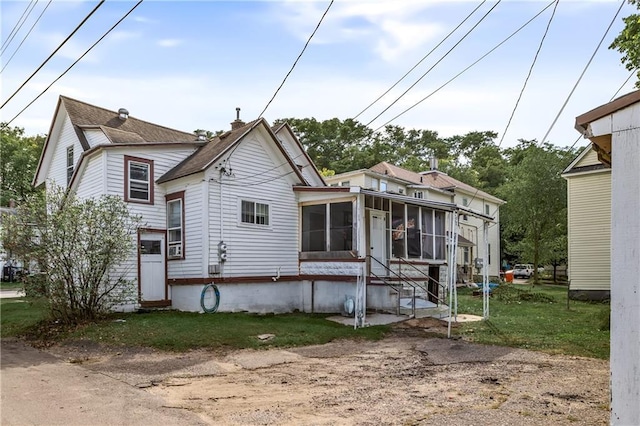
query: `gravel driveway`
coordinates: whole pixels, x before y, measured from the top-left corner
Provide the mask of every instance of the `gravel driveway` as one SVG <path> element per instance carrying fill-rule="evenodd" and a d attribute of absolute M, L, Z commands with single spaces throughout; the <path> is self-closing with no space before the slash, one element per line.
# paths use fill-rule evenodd
<path fill-rule="evenodd" d="M 130 348 L 108 349 L 83 342 L 50 348 L 49 352 L 59 360 L 56 364 L 61 371 L 74 370 L 79 374 L 98 375 L 127 387 L 126 398 L 131 407 L 148 398 L 168 413 L 197 416 L 198 421 L 207 424 L 244 425 L 351 425 L 410 424 L 431 425 L 606 425 L 609 418 L 608 362 L 594 359 L 544 354 L 537 352 L 476 344 L 434 337 L 445 330 L 443 323 L 432 319 L 408 321 L 396 326 L 392 335 L 378 342 L 339 341 L 324 345 L 280 350 L 242 350 L 223 353 L 201 350 L 175 354 Z M 98 387 L 84 389 L 93 399 L 106 397 L 112 392 Z M 3 350 L 3 421 L 5 425 L 5 371 Z M 145 416 L 133 417 L 129 424 L 146 424 Z M 38 389 L 33 389 L 32 398 L 42 400 Z"/>

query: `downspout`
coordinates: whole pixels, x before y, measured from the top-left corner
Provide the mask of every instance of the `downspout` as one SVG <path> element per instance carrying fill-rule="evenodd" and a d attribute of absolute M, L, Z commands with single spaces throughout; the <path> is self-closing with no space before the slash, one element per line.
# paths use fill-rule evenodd
<path fill-rule="evenodd" d="M 220 233 L 219 231 L 220 237 L 220 242 L 224 242 L 224 219 L 223 212 L 224 214 L 223 201 L 223 181 L 222 181 L 224 174 L 224 169 L 221 169 L 220 172 L 219 182 L 220 192 L 219 196 L 220 212 L 219 218 L 220 220 Z M 220 277 L 223 278 L 224 276 L 224 263 L 219 259 L 220 271 Z"/>

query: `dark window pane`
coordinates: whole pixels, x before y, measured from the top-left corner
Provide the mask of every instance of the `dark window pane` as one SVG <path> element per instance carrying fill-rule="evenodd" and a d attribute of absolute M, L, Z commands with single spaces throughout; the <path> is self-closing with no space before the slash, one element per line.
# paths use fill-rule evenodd
<path fill-rule="evenodd" d="M 341 203 L 334 203 L 330 204 L 330 251 L 340 251 L 351 250 L 353 245 L 352 239 L 353 235 L 353 206 L 351 202 L 345 202 Z"/>
<path fill-rule="evenodd" d="M 161 240 L 140 240 L 140 250 L 141 254 L 161 254 Z"/>
<path fill-rule="evenodd" d="M 304 206 L 302 208 L 302 251 L 326 251 L 326 207 L 325 203 L 320 205 Z"/>
<path fill-rule="evenodd" d="M 241 201 L 241 221 L 244 223 L 255 223 L 255 214 L 254 209 L 255 211 L 254 203 L 249 201 Z"/>
<path fill-rule="evenodd" d="M 138 163 L 130 162 L 130 179 L 134 180 L 147 181 L 147 183 L 149 179 L 148 175 L 149 165 L 147 164 Z"/>
<path fill-rule="evenodd" d="M 404 214 L 405 208 L 404 204 L 392 203 L 392 255 L 397 258 L 405 257 L 405 248 L 406 226 L 404 220 Z"/>
<path fill-rule="evenodd" d="M 170 201 L 167 206 L 168 209 L 167 214 L 167 228 L 180 228 L 182 225 L 182 200 L 176 200 L 174 201 Z"/>
<path fill-rule="evenodd" d="M 416 206 L 407 205 L 407 250 L 409 258 L 420 258 L 421 254 L 421 247 L 419 212 L 419 208 Z"/>

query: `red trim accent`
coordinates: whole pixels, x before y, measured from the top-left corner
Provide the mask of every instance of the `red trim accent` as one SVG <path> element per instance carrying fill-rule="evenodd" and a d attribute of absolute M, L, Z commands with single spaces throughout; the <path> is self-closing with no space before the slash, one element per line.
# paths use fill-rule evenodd
<path fill-rule="evenodd" d="M 141 296 L 141 256 L 140 249 L 141 233 L 161 233 L 165 234 L 165 260 L 164 264 L 165 274 L 165 301 L 169 300 L 169 306 L 171 302 L 168 297 L 168 282 L 167 278 L 168 274 L 166 258 L 166 245 L 167 243 L 166 230 L 159 229 L 155 228 L 138 228 L 137 237 L 137 245 L 136 249 L 137 253 L 137 270 L 138 292 L 138 300 L 141 305 L 151 303 L 155 303 L 158 301 L 142 301 Z"/>
<path fill-rule="evenodd" d="M 155 184 L 154 179 L 154 161 L 147 159 L 125 155 L 124 156 L 124 198 L 125 202 L 144 204 L 154 205 L 154 188 Z M 149 166 L 149 201 L 134 199 L 129 198 L 129 163 L 131 161 L 148 164 Z"/>
<path fill-rule="evenodd" d="M 168 252 L 168 230 L 167 228 L 166 248 L 167 252 L 166 258 L 168 261 L 177 260 L 181 260 L 185 259 L 186 248 L 185 241 L 185 190 L 165 195 L 165 201 L 167 205 L 171 201 L 178 199 L 182 200 L 181 201 L 181 218 L 182 224 L 181 237 L 182 249 L 180 257 L 169 257 Z M 168 207 L 166 210 L 168 216 Z"/>

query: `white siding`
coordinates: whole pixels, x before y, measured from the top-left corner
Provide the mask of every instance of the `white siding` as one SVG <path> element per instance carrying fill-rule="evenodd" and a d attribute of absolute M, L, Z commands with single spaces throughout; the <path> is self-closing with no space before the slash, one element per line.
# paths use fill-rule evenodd
<path fill-rule="evenodd" d="M 76 188 L 76 194 L 81 198 L 87 198 L 103 195 L 106 186 L 103 180 L 103 171 L 104 173 L 103 160 L 104 152 L 100 152 L 85 160 L 86 164 L 81 174 L 77 177 L 78 181 Z"/>
<path fill-rule="evenodd" d="M 84 134 L 89 144 L 92 148 L 99 145 L 109 144 L 110 142 L 102 130 L 96 129 L 89 130 L 84 130 Z"/>
<path fill-rule="evenodd" d="M 265 135 L 255 130 L 253 135 L 248 135 L 233 153 L 230 161 L 234 176 L 223 176 L 223 202 L 220 206 L 220 191 L 219 174 L 213 166 L 209 174 L 212 179 L 210 183 L 210 263 L 218 264 L 217 245 L 222 238 L 228 246 L 228 259 L 223 265 L 223 277 L 246 276 L 276 276 L 279 269 L 281 275 L 298 275 L 298 206 L 296 197 L 292 190 L 292 185 L 297 179 L 288 164 L 273 168 L 283 163 L 284 158 L 264 141 Z M 240 220 L 240 203 L 242 199 L 262 203 L 269 204 L 269 226 L 242 224 Z M 219 218 L 221 209 L 224 217 L 222 237 Z"/>
<path fill-rule="evenodd" d="M 46 179 L 48 187 L 53 184 L 67 188 L 67 148 L 73 145 L 74 151 L 74 157 L 75 167 L 77 167 L 78 161 L 83 150 L 71 123 L 69 117 L 65 114 L 60 136 L 57 140 L 49 142 L 55 144 L 49 149 L 53 148 L 53 155 Z"/>
<path fill-rule="evenodd" d="M 153 180 L 156 180 L 176 165 L 192 152 L 192 148 L 141 147 L 133 153 L 131 149 L 112 149 L 106 151 L 107 159 L 107 193 L 124 197 L 124 156 L 129 155 L 154 161 L 154 173 Z M 154 183 L 154 204 L 129 203 L 129 208 L 132 213 L 143 215 L 143 226 L 151 228 L 166 229 L 165 187 Z"/>
<path fill-rule="evenodd" d="M 303 166 L 301 172 L 306 181 L 312 186 L 324 186 L 324 185 L 314 170 L 315 166 L 311 165 L 306 156 L 302 150 L 285 127 L 283 127 L 281 131 L 277 133 L 277 134 L 282 146 L 292 160 L 294 164 Z"/>
<path fill-rule="evenodd" d="M 201 184 L 203 177 L 203 173 L 199 173 L 193 176 L 175 181 L 166 183 L 166 195 L 185 190 L 184 201 L 185 206 L 184 210 L 185 236 L 184 259 L 178 259 L 168 260 L 168 278 L 190 278 L 206 276 L 207 271 L 203 271 L 203 257 L 207 257 L 203 249 L 203 240 L 208 236 L 202 232 L 202 212 L 204 208 Z M 156 197 L 157 203 L 163 202 L 166 213 L 166 206 L 163 195 L 162 201 Z M 166 227 L 166 221 L 162 228 Z"/>
<path fill-rule="evenodd" d="M 611 214 L 611 175 L 610 171 L 601 172 L 576 176 L 568 178 L 568 232 L 569 276 L 571 290 L 610 290 Z"/>

